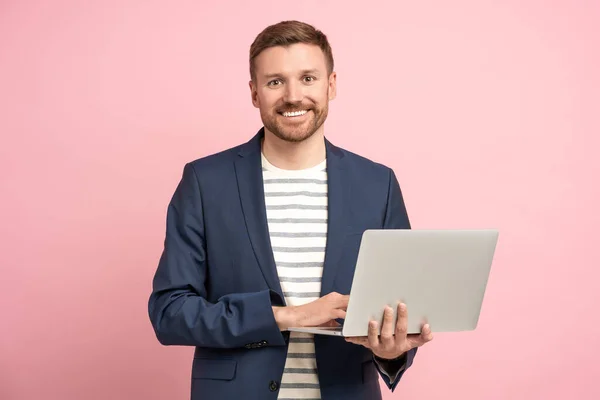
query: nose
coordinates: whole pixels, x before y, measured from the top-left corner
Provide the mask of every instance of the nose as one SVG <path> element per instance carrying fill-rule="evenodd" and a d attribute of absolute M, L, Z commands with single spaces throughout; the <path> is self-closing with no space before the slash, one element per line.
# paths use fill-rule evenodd
<path fill-rule="evenodd" d="M 298 103 L 302 102 L 304 96 L 303 91 L 302 85 L 293 81 L 289 81 L 285 87 L 284 96 L 283 100 L 288 103 Z"/>

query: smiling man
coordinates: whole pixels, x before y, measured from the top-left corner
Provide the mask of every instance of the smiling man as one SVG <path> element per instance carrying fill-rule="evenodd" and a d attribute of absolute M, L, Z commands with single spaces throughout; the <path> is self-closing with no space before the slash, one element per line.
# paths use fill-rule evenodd
<path fill-rule="evenodd" d="M 393 310 L 386 306 L 383 321 L 370 321 L 368 338 L 344 338 L 288 332 L 288 327 L 335 326 L 345 314 L 362 232 L 367 229 L 411 229 L 398 182 L 392 169 L 335 146 L 325 138 L 324 128 L 329 102 L 336 97 L 336 76 L 332 52 L 325 35 L 310 25 L 296 21 L 287 21 L 265 28 L 250 47 L 250 90 L 253 105 L 260 110 L 263 127 L 246 144 L 187 163 L 168 208 L 166 237 L 149 302 L 149 315 L 158 339 L 162 344 L 195 346 L 191 391 L 191 399 L 381 399 L 378 375 L 392 391 L 412 363 L 418 347 L 433 339 L 429 327 L 425 325 L 420 335 L 406 335 L 407 308 L 399 303 L 397 323 L 393 322 Z"/>

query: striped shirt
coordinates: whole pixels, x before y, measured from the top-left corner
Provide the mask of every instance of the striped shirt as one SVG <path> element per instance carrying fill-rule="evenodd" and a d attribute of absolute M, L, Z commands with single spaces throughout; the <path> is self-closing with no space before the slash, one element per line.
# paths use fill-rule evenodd
<path fill-rule="evenodd" d="M 315 167 L 302 170 L 284 170 L 271 165 L 263 154 L 262 161 L 266 210 L 271 243 L 280 283 L 287 305 L 301 305 L 317 300 L 320 296 L 322 271 L 325 253 L 328 215 L 326 159 Z M 313 334 L 291 332 L 287 356 L 278 399 L 308 399 L 315 400 L 321 398 L 316 363 Z"/>

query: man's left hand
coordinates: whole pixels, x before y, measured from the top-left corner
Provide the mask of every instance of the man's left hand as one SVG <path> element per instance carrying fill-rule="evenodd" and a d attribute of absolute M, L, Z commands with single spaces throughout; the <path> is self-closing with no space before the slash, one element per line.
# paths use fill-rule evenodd
<path fill-rule="evenodd" d="M 420 347 L 433 339 L 433 335 L 428 324 L 423 325 L 420 334 L 407 334 L 407 330 L 408 321 L 406 304 L 400 303 L 398 306 L 398 316 L 395 328 L 393 322 L 393 309 L 387 306 L 384 312 L 383 322 L 381 330 L 381 335 L 378 334 L 378 325 L 377 321 L 370 321 L 369 326 L 368 337 L 347 337 L 346 341 L 356 344 L 362 345 L 372 351 L 374 355 L 380 358 L 390 360 L 398 358 L 408 351 L 416 347 Z"/>

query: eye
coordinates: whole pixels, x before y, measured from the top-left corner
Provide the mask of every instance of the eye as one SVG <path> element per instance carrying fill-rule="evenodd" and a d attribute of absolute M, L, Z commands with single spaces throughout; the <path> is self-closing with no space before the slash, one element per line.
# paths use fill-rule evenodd
<path fill-rule="evenodd" d="M 317 80 L 316 79 L 314 76 L 306 76 L 305 75 L 304 80 L 307 83 L 311 83 Z"/>
<path fill-rule="evenodd" d="M 282 83 L 280 79 L 275 79 L 270 81 L 266 84 L 269 86 L 276 86 L 281 84 Z"/>

